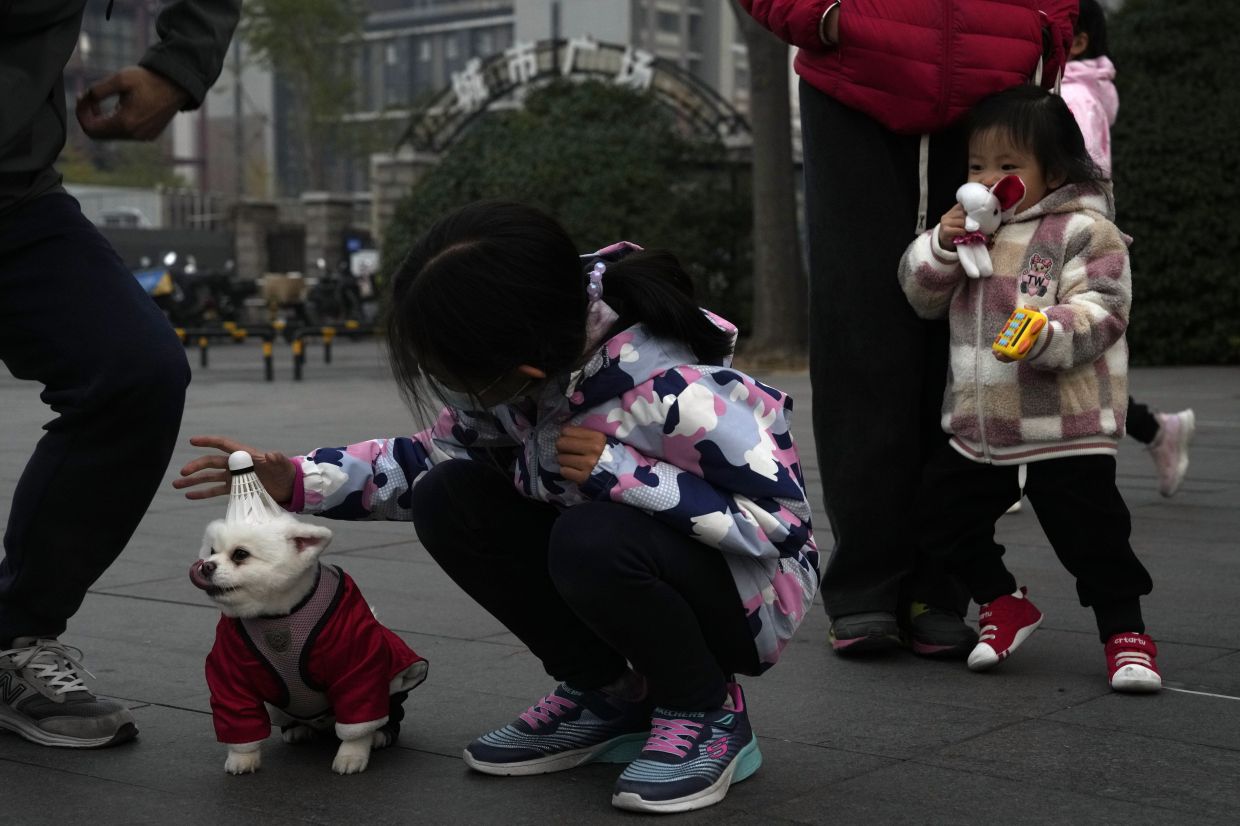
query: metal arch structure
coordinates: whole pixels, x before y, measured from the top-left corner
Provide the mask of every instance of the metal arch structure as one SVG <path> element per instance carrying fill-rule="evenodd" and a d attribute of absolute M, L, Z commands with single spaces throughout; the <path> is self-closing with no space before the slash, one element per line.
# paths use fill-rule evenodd
<path fill-rule="evenodd" d="M 526 90 L 560 79 L 592 79 L 649 91 L 658 102 L 670 109 L 691 135 L 704 139 L 720 140 L 730 149 L 746 149 L 751 143 L 750 125 L 744 116 L 712 88 L 678 65 L 631 46 L 598 42 L 586 37 L 515 45 L 507 50 L 484 59 L 473 58 L 462 72 L 452 74 L 452 83 L 433 97 L 426 105 L 413 113 L 395 146 L 396 151 L 407 145 L 417 151 L 440 154 L 460 139 L 476 120 L 493 109 L 516 106 Z"/>

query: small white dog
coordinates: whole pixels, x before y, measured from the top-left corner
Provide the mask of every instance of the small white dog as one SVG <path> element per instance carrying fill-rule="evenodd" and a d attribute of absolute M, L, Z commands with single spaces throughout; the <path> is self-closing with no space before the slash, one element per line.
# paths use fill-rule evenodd
<path fill-rule="evenodd" d="M 341 775 L 361 772 L 367 767 L 371 750 L 394 743 L 403 714 L 401 705 L 410 690 L 424 681 L 429 664 L 374 618 L 352 579 L 337 567 L 320 564 L 319 557 L 333 535 L 328 528 L 300 522 L 289 514 L 257 525 L 214 520 L 206 529 L 199 560 L 190 568 L 190 580 L 222 608 L 215 643 L 205 665 L 217 738 L 229 748 L 224 770 L 234 775 L 257 771 L 261 764 L 260 747 L 274 721 L 281 726 L 285 743 L 305 742 L 332 725 L 341 742 L 331 768 Z"/>

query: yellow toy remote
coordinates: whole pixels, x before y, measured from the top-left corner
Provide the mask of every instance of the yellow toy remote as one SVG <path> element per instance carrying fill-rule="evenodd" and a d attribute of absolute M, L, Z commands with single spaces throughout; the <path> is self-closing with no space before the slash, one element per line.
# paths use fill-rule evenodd
<path fill-rule="evenodd" d="M 1041 331 L 1047 323 L 1047 317 L 1039 311 L 1029 308 L 1017 308 L 1012 313 L 1007 322 L 992 343 L 992 350 L 1016 360 L 1023 359 L 1029 352 Z"/>

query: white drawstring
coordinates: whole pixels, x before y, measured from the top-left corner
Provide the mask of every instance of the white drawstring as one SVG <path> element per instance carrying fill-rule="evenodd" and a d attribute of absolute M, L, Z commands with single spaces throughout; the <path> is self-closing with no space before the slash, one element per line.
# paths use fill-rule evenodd
<path fill-rule="evenodd" d="M 929 143 L 930 139 L 930 134 L 923 134 L 920 139 L 919 152 L 919 183 L 920 187 L 919 196 L 918 216 L 915 235 L 919 235 L 927 230 L 928 212 L 928 194 Z"/>

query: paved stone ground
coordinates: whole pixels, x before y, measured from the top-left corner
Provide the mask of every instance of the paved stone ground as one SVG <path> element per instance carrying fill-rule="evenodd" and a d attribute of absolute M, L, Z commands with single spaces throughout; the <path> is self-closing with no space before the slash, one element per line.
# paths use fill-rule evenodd
<path fill-rule="evenodd" d="M 1154 575 L 1156 589 L 1145 605 L 1170 690 L 1152 698 L 1111 694 L 1091 621 L 1027 509 L 1000 524 L 1011 564 L 1048 616 L 1042 629 L 1017 657 L 992 674 L 972 675 L 960 664 L 925 662 L 905 653 L 862 662 L 837 659 L 826 646 L 826 616 L 815 611 L 776 669 L 745 684 L 766 763 L 714 809 L 680 816 L 680 822 L 847 823 L 1234 823 L 1240 804 L 1240 525 L 1240 369 L 1183 368 L 1135 371 L 1137 396 L 1163 409 L 1196 408 L 1199 426 L 1189 479 L 1173 501 L 1158 496 L 1151 461 L 1133 441 L 1123 445 L 1119 479 L 1134 516 L 1134 545 Z M 224 749 L 214 741 L 202 668 L 217 615 L 185 576 L 206 522 L 222 514 L 222 503 L 190 503 L 165 486 L 126 552 L 96 585 L 65 639 L 83 648 L 100 690 L 132 704 L 142 732 L 136 743 L 97 752 L 52 751 L 0 733 L 0 819 L 7 824 L 86 822 L 93 824 L 582 823 L 634 821 L 608 805 L 616 767 L 590 766 L 569 773 L 533 778 L 492 778 L 470 773 L 459 758 L 464 745 L 477 734 L 506 721 L 552 686 L 536 661 L 500 625 L 465 598 L 420 549 L 408 524 L 338 523 L 329 558 L 351 572 L 384 621 L 433 662 L 429 681 L 412 695 L 398 747 L 376 754 L 364 775 L 340 778 L 330 773 L 331 745 L 292 747 L 271 738 L 260 774 L 235 779 L 222 772 Z M 209 369 L 197 369 L 182 434 L 221 432 L 288 452 L 411 429 L 372 342 L 338 343 L 332 366 L 312 347 L 304 382 L 293 383 L 286 347 L 278 353 L 277 383 L 263 383 L 257 344 L 215 348 Z M 6 433 L 0 447 L 0 510 L 47 415 L 33 387 L 0 373 L 0 401 Z M 815 501 L 820 499 L 809 424 L 808 378 L 792 374 L 765 377 L 798 397 L 798 439 Z M 830 547 L 826 518 L 816 514 L 820 545 Z M 173 468 L 195 454 L 184 439 Z"/>

